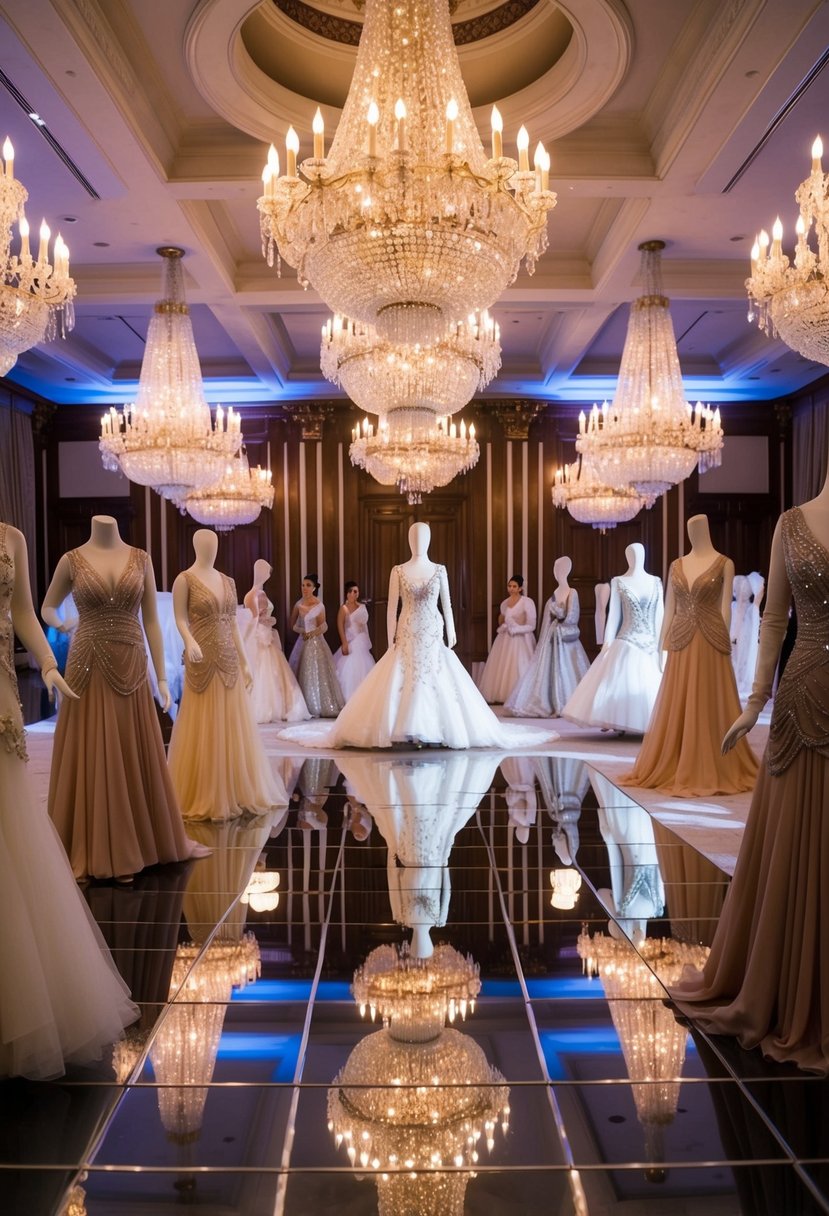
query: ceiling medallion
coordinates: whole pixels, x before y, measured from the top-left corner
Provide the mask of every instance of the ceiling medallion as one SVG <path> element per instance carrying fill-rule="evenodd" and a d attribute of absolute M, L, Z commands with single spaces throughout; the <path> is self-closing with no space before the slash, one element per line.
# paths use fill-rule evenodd
<path fill-rule="evenodd" d="M 275 5 L 284 16 L 311 33 L 342 45 L 358 46 L 362 29 L 362 23 L 337 16 L 300 0 L 274 0 Z M 519 21 L 537 6 L 540 0 L 507 0 L 488 11 L 468 20 L 456 22 L 452 28 L 455 45 L 464 45 L 476 42 L 506 30 Z M 350 0 L 350 6 L 361 13 L 366 6 L 365 0 Z M 459 8 L 459 0 L 449 0 L 450 16 Z"/>

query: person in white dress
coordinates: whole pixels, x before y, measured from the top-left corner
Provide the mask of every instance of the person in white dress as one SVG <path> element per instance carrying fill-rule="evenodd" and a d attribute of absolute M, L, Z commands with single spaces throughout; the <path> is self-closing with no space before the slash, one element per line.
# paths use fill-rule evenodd
<path fill-rule="evenodd" d="M 446 569 L 427 558 L 431 532 L 428 524 L 419 521 L 408 530 L 412 559 L 392 569 L 389 586 L 387 627 L 391 645 L 354 694 L 331 729 L 295 726 L 280 732 L 279 738 L 316 747 L 386 748 L 396 743 L 433 744 L 451 748 L 486 747 L 505 748 L 540 745 L 558 737 L 553 732 L 503 725 L 494 714 L 452 650 L 456 640 Z M 402 602 L 402 610 L 398 621 L 397 610 Z"/>
<path fill-rule="evenodd" d="M 765 589 L 765 581 L 762 575 L 755 571 L 743 577 L 738 604 L 742 601 L 742 611 L 733 613 L 731 630 L 733 647 L 732 660 L 740 700 L 745 701 L 751 695 L 759 647 L 760 609 Z M 735 576 L 735 587 L 739 576 Z"/>
<path fill-rule="evenodd" d="M 253 676 L 251 702 L 257 724 L 281 720 L 292 722 L 307 720 L 311 717 L 298 683 L 284 655 L 273 615 L 273 605 L 264 591 L 264 584 L 272 573 L 272 566 L 263 559 L 257 559 L 254 564 L 253 586 L 244 597 L 244 605 L 250 616 L 242 631 L 243 641 Z"/>
<path fill-rule="evenodd" d="M 562 716 L 581 725 L 637 733 L 645 733 L 660 686 L 662 675 L 658 645 L 663 616 L 663 596 L 661 580 L 645 571 L 645 549 L 636 541 L 624 550 L 629 565 L 626 574 L 613 578 L 604 644 L 601 652 L 563 709 Z"/>
<path fill-rule="evenodd" d="M 290 667 L 295 674 L 309 711 L 313 717 L 335 718 L 343 707 L 344 699 L 336 673 L 331 652 L 323 636 L 328 629 L 324 605 L 317 596 L 319 581 L 315 573 L 305 575 L 302 581 L 302 598 L 294 605 L 289 626 L 299 635 L 290 654 Z"/>
<path fill-rule="evenodd" d="M 368 611 L 366 605 L 360 601 L 360 591 L 357 582 L 349 581 L 345 584 L 345 597 L 337 616 L 337 627 L 342 646 L 334 653 L 334 663 L 344 698 L 347 702 L 375 665 L 375 661 L 371 653 L 372 643 L 368 631 Z"/>
<path fill-rule="evenodd" d="M 535 634 L 537 615 L 534 602 L 525 596 L 523 589 L 524 580 L 522 575 L 516 573 L 507 583 L 508 597 L 501 602 L 496 636 L 479 681 L 479 689 L 488 703 L 504 703 L 529 665 L 535 648 Z"/>

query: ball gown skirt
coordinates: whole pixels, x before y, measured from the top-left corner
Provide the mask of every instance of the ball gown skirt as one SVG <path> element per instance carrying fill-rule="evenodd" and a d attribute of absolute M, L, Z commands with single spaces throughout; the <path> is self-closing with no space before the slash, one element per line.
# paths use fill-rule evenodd
<path fill-rule="evenodd" d="M 570 697 L 589 669 L 589 660 L 580 641 L 578 622 L 579 618 L 579 602 L 577 593 L 571 589 L 564 604 L 559 604 L 553 596 L 547 601 L 542 616 L 542 626 L 536 649 L 525 672 L 505 702 L 505 711 L 515 716 L 530 717 L 547 717 L 560 715 Z"/>
<path fill-rule="evenodd" d="M 312 718 L 335 718 L 346 703 L 337 676 L 331 651 L 323 636 L 304 637 L 306 631 L 310 633 L 324 617 L 324 609 L 321 603 L 314 606 L 304 617 L 300 615 L 297 622 L 302 628 L 292 650 L 289 661 Z"/>
<path fill-rule="evenodd" d="M 346 616 L 345 627 L 350 652 L 345 656 L 340 648 L 333 654 L 333 661 L 344 699 L 346 703 L 375 665 L 375 661 L 371 652 L 371 641 L 367 629 L 368 613 L 365 605 L 360 604 L 354 612 Z"/>
<path fill-rule="evenodd" d="M 257 723 L 280 721 L 296 722 L 310 719 L 310 714 L 296 679 L 283 653 L 279 636 L 273 625 L 273 619 L 268 612 L 262 616 L 253 618 L 244 632 L 243 639 L 254 682 L 250 695 L 253 712 Z"/>
<path fill-rule="evenodd" d="M 496 635 L 478 684 L 479 690 L 487 702 L 501 704 L 506 701 L 531 663 L 536 644 L 534 633 L 536 622 L 536 611 L 533 602 L 522 597 L 512 609 L 506 599 L 500 606 L 500 614 L 505 618 Z M 509 633 L 510 624 L 527 632 Z"/>

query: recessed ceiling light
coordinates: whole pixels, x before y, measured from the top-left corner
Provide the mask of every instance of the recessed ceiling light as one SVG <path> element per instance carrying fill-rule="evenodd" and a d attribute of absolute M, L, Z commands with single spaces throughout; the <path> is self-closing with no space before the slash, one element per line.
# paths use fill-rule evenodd
<path fill-rule="evenodd" d="M 77 222 L 77 217 L 70 215 L 66 215 L 59 217 L 62 222 L 69 223 L 73 223 Z"/>
<path fill-rule="evenodd" d="M 94 247 L 99 247 L 103 248 L 106 247 L 110 247 L 110 243 L 105 241 L 97 241 L 93 242 Z"/>
<path fill-rule="evenodd" d="M 77 74 L 75 70 L 71 69 L 67 69 L 64 74 L 68 76 L 74 78 Z"/>
<path fill-rule="evenodd" d="M 732 242 L 738 242 L 742 241 L 746 239 L 746 234 L 738 234 L 730 237 L 729 240 Z"/>
<path fill-rule="evenodd" d="M 759 71 L 755 69 L 752 69 L 745 72 L 745 77 L 750 79 L 755 77 L 759 75 Z"/>

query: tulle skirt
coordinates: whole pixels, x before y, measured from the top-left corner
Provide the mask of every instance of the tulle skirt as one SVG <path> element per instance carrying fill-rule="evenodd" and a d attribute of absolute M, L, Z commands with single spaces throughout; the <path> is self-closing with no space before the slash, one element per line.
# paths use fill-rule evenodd
<path fill-rule="evenodd" d="M 648 653 L 624 640 L 616 638 L 606 650 L 601 652 L 563 708 L 562 717 L 584 726 L 644 733 L 647 728 L 660 687 L 662 675 L 656 653 Z"/>
<path fill-rule="evenodd" d="M 375 661 L 372 655 L 367 634 L 363 634 L 349 642 L 349 655 L 343 655 L 341 648 L 336 651 L 333 658 L 335 668 L 344 699 L 348 701 L 375 665 Z"/>
<path fill-rule="evenodd" d="M 296 679 L 283 653 L 275 630 L 267 626 L 255 625 L 251 636 L 246 639 L 246 649 L 254 680 L 250 696 L 254 717 L 257 723 L 280 721 L 296 722 L 306 720 L 311 717 Z M 267 636 L 263 637 L 262 630 L 267 630 Z"/>
<path fill-rule="evenodd" d="M 485 700 L 490 703 L 502 703 L 506 701 L 530 664 L 536 644 L 533 634 L 510 635 L 505 632 L 496 635 L 479 682 L 479 689 Z"/>

